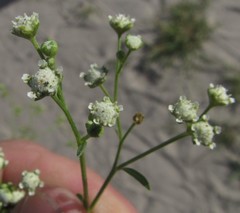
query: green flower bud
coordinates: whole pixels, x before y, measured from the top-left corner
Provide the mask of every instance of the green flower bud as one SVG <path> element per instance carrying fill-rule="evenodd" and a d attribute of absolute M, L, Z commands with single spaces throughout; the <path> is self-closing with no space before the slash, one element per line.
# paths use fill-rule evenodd
<path fill-rule="evenodd" d="M 104 130 L 103 126 L 100 125 L 93 122 L 94 121 L 89 120 L 85 125 L 87 130 L 88 135 L 91 137 L 100 137 L 102 134 L 103 136 Z"/>
<path fill-rule="evenodd" d="M 135 22 L 135 19 L 128 16 L 122 15 L 124 14 L 119 14 L 114 17 L 109 15 L 109 17 L 108 15 L 110 25 L 115 31 L 118 35 L 122 35 L 125 32 L 131 29 L 133 26 Z"/>
<path fill-rule="evenodd" d="M 215 106 L 225 106 L 230 104 L 235 103 L 235 99 L 229 94 L 227 94 L 227 89 L 220 85 L 215 86 L 212 84 L 211 83 L 208 89 L 208 93 L 210 104 L 210 105 Z"/>
<path fill-rule="evenodd" d="M 25 12 L 24 16 L 17 16 L 14 21 L 11 22 L 13 23 L 12 34 L 13 34 L 20 37 L 27 39 L 29 39 L 33 38 L 36 34 L 40 23 L 39 21 L 39 17 L 37 13 L 33 12 L 34 13 L 30 16 L 27 16 Z"/>
<path fill-rule="evenodd" d="M 126 38 L 125 43 L 129 50 L 134 51 L 139 49 L 143 46 L 143 42 L 141 36 L 139 35 L 130 35 L 130 34 L 126 36 Z"/>
<path fill-rule="evenodd" d="M 125 57 L 125 52 L 121 50 L 119 51 L 118 51 L 116 55 L 119 60 L 122 61 L 123 61 L 123 60 Z"/>
<path fill-rule="evenodd" d="M 50 57 L 55 57 L 58 51 L 58 45 L 56 41 L 52 40 L 47 40 L 49 41 L 45 41 L 41 46 L 41 52 L 46 56 L 52 58 Z"/>

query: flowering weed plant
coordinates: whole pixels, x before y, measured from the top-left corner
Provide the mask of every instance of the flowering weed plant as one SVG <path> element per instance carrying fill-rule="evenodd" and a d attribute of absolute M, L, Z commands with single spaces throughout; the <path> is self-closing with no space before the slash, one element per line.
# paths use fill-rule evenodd
<path fill-rule="evenodd" d="M 40 23 L 37 12 L 31 15 L 17 16 L 13 22 L 12 34 L 30 41 L 38 54 L 40 58 L 35 75 L 23 74 L 22 78 L 23 82 L 29 86 L 30 90 L 26 95 L 35 102 L 48 96 L 60 107 L 67 119 L 70 125 L 76 140 L 77 148 L 76 153 L 79 159 L 81 171 L 83 188 L 83 193 L 76 195 L 82 202 L 87 212 L 92 212 L 97 204 L 107 186 L 116 174 L 120 171 L 124 171 L 145 187 L 150 190 L 150 185 L 147 179 L 139 172 L 129 166 L 135 162 L 172 143 L 186 137 L 191 137 L 192 141 L 194 145 L 202 145 L 207 147 L 213 149 L 216 145 L 213 139 L 215 135 L 220 133 L 221 128 L 216 126 L 211 125 L 208 114 L 211 109 L 218 106 L 227 106 L 235 101 L 223 86 L 210 84 L 208 90 L 209 104 L 203 112 L 199 112 L 199 103 L 188 100 L 186 96 L 181 96 L 177 102 L 168 107 L 171 114 L 176 118 L 176 122 L 185 125 L 185 131 L 143 152 L 124 162 L 120 162 L 121 153 L 129 134 L 133 131 L 135 127 L 143 122 L 145 116 L 139 112 L 134 115 L 132 121 L 127 130 L 124 130 L 121 123 L 121 113 L 123 113 L 124 106 L 118 103 L 119 85 L 120 78 L 124 71 L 125 64 L 131 54 L 140 49 L 143 45 L 143 41 L 141 35 L 131 35 L 130 30 L 134 27 L 135 19 L 121 14 L 114 16 L 109 16 L 109 25 L 116 34 L 117 39 L 116 62 L 116 67 L 114 75 L 114 84 L 113 88 L 106 88 L 104 84 L 109 73 L 107 67 L 98 65 L 93 63 L 87 72 L 80 73 L 81 81 L 90 89 L 100 89 L 103 94 L 99 99 L 87 106 L 89 111 L 88 118 L 85 122 L 85 127 L 77 127 L 65 101 L 62 84 L 63 78 L 63 68 L 57 65 L 56 60 L 58 49 L 58 45 L 56 41 L 52 40 L 45 41 L 41 44 L 38 43 L 36 37 Z M 90 201 L 88 190 L 88 181 L 85 156 L 89 139 L 102 137 L 105 128 L 111 128 L 115 129 L 118 146 L 112 167 L 103 184 L 94 198 Z M 40 171 L 38 169 L 28 172 L 23 170 L 22 179 L 17 188 L 11 183 L 1 183 L 0 188 L 0 204 L 1 212 L 6 211 L 13 206 L 25 196 L 33 196 L 38 187 L 43 187 L 43 183 L 39 177 Z M 4 154 L 1 150 L 0 157 L 0 165 L 2 170 L 9 163 L 4 158 Z"/>

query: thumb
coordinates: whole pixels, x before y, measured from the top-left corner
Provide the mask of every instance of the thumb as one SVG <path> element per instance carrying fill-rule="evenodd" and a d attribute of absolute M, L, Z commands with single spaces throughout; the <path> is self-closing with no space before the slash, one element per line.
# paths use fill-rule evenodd
<path fill-rule="evenodd" d="M 31 212 L 38 213 L 55 213 L 59 212 L 70 213 L 84 213 L 86 212 L 83 207 L 82 203 L 79 201 L 75 195 L 66 189 L 62 188 L 47 188 L 46 186 L 46 188 L 40 191 L 35 195 L 31 197 L 28 197 L 24 200 L 14 209 L 13 213 L 33 213 Z"/>

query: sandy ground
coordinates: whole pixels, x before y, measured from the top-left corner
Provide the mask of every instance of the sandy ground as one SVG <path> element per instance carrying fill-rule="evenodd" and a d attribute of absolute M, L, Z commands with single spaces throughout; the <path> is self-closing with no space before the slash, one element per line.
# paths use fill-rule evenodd
<path fill-rule="evenodd" d="M 83 17 L 79 16 L 82 0 L 18 0 L 8 4 L 0 0 L 0 83 L 6 85 L 9 96 L 0 99 L 0 139 L 4 139 L 22 136 L 33 137 L 39 143 L 53 151 L 75 159 L 75 151 L 66 144 L 74 139 L 66 122 L 61 122 L 60 111 L 48 97 L 34 105 L 27 97 L 26 92 L 30 89 L 25 86 L 20 79 L 23 73 L 32 73 L 36 71 L 38 58 L 30 44 L 23 40 L 10 35 L 11 21 L 15 16 L 34 11 L 40 14 L 41 25 L 38 39 L 42 40 L 50 37 L 56 39 L 59 43 L 60 48 L 58 58 L 58 64 L 64 67 L 64 90 L 69 107 L 78 125 L 83 129 L 87 116 L 87 103 L 92 102 L 102 96 L 100 91 L 91 90 L 85 87 L 82 80 L 78 78 L 80 72 L 86 71 L 91 63 L 102 65 L 106 62 L 110 63 L 114 57 L 116 44 L 116 37 L 108 25 L 107 18 L 108 14 L 125 13 L 137 19 L 135 33 L 143 33 L 144 38 L 148 43 L 152 37 L 151 31 L 152 21 L 159 8 L 159 0 L 115 0 L 89 1 L 95 10 L 85 22 Z M 202 64 L 202 70 L 190 72 L 187 77 L 178 70 L 159 70 L 159 80 L 154 84 L 143 75 L 139 74 L 135 68 L 141 53 L 133 54 L 126 70 L 122 77 L 121 85 L 122 89 L 119 102 L 125 106 L 122 114 L 123 126 L 127 128 L 134 113 L 140 111 L 144 113 L 146 118 L 144 124 L 136 128 L 127 141 L 121 160 L 125 160 L 183 131 L 182 126 L 176 124 L 173 117 L 167 112 L 167 106 L 172 103 L 182 94 L 200 102 L 202 109 L 207 105 L 206 89 L 211 82 L 218 83 L 226 72 L 224 65 L 239 67 L 240 50 L 240 4 L 239 0 L 217 0 L 212 3 L 209 10 L 209 20 L 219 25 L 210 41 L 205 44 L 205 48 L 209 56 L 222 63 Z M 234 158 L 240 161 L 239 156 L 230 151 L 223 148 L 218 148 L 213 151 L 200 147 L 193 146 L 189 138 L 170 146 L 133 165 L 150 180 L 152 191 L 146 191 L 125 174 L 121 173 L 113 181 L 113 185 L 125 195 L 136 207 L 142 213 L 146 212 L 155 213 L 233 213 L 240 212 L 240 188 L 239 181 L 229 181 L 229 169 L 227 165 L 229 158 Z M 88 157 L 89 166 L 99 172 L 103 177 L 107 174 L 116 151 L 115 134 L 108 128 L 103 139 L 89 144 Z M 211 115 L 217 123 L 229 120 L 234 124 L 239 124 L 239 109 L 229 111 L 219 108 Z M 111 73 L 105 87 L 111 88 L 113 84 L 113 79 Z M 239 69 L 233 74 L 239 76 Z M 37 106 L 41 106 L 42 113 Z M 168 1 L 169 4 L 177 1 Z"/>

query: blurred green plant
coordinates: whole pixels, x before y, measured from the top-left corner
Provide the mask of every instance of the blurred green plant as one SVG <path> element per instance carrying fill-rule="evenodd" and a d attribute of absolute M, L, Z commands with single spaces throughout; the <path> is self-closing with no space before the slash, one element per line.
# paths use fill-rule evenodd
<path fill-rule="evenodd" d="M 238 161 L 230 161 L 228 162 L 228 166 L 230 170 L 230 172 L 229 177 L 230 181 L 236 181 L 234 180 L 240 181 L 240 162 Z"/>
<path fill-rule="evenodd" d="M 154 41 L 150 55 L 150 60 L 158 60 L 162 58 L 166 60 L 166 58 L 171 60 L 176 58 L 185 60 L 184 59 L 194 54 L 202 48 L 203 42 L 207 40 L 210 36 L 212 32 L 213 28 L 209 26 L 206 16 L 206 10 L 208 5 L 208 1 L 196 1 L 183 0 L 169 8 L 169 16 L 166 20 L 160 21 L 156 21 L 156 37 Z"/>
<path fill-rule="evenodd" d="M 63 16 L 64 16 L 67 23 L 70 24 L 81 26 L 85 26 L 87 23 L 87 22 L 93 13 L 94 14 L 96 11 L 95 4 L 94 0 L 91 0 L 87 1 L 69 1 L 62 1 L 62 7 L 65 9 L 61 12 L 63 12 Z"/>
<path fill-rule="evenodd" d="M 10 109 L 9 113 L 9 127 L 10 133 L 9 137 L 12 138 L 32 139 L 36 139 L 37 135 L 33 127 L 28 124 L 33 123 L 34 123 L 33 117 L 35 120 L 36 116 L 40 116 L 44 110 L 45 110 L 43 105 L 40 105 L 36 103 L 32 103 L 27 106 L 24 107 L 24 108 L 20 105 L 16 105 L 16 103 L 12 100 L 11 96 L 12 97 L 10 92 L 8 88 L 4 83 L 0 83 L 0 101 L 5 103 L 8 107 Z M 20 122 L 23 118 L 23 117 L 27 118 L 27 125 L 24 125 L 24 122 Z M 21 127 L 17 124 L 22 123 Z M 30 115 L 31 116 L 26 116 L 26 114 Z"/>
<path fill-rule="evenodd" d="M 206 12 L 209 6 L 209 0 L 197 1 L 183 0 L 169 7 L 169 9 L 164 13 L 166 17 L 158 16 L 155 20 L 154 28 L 154 32 L 155 36 L 152 43 L 145 44 L 145 51 L 144 58 L 141 63 L 140 68 L 142 65 L 142 70 L 148 69 L 150 63 L 155 62 L 159 64 L 163 67 L 173 66 L 175 64 L 187 67 L 192 60 L 200 53 L 202 49 L 203 43 L 209 39 L 215 27 L 211 27 L 207 19 Z"/>
<path fill-rule="evenodd" d="M 8 91 L 6 85 L 5 85 L 2 83 L 0 83 L 0 97 L 2 98 L 6 98 L 8 95 Z"/>

